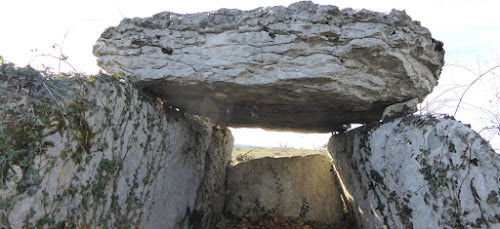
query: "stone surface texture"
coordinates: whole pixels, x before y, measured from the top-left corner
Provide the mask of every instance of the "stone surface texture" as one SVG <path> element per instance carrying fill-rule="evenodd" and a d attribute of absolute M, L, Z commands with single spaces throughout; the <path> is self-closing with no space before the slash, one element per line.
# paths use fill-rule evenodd
<path fill-rule="evenodd" d="M 376 126 L 359 128 L 332 137 L 329 143 L 329 150 L 332 154 L 335 169 L 343 186 L 343 192 L 347 198 L 349 211 L 353 213 L 360 228 L 500 228 L 500 204 L 499 200 L 500 184 L 500 155 L 496 154 L 485 140 L 467 126 L 449 117 L 411 116 L 398 119 Z"/>
<path fill-rule="evenodd" d="M 227 194 L 224 215 L 240 218 L 245 217 L 279 216 L 292 217 L 332 224 L 344 221 L 347 216 L 340 198 L 340 190 L 333 172 L 330 158 L 324 155 L 309 155 L 304 157 L 298 156 L 287 158 L 261 158 L 231 166 L 227 175 Z"/>
<path fill-rule="evenodd" d="M 389 13 L 378 13 L 366 10 L 339 9 L 335 6 L 317 5 L 310 2 L 299 2 L 286 7 L 279 6 L 246 11 L 223 9 L 213 12 L 181 15 L 169 12 L 160 13 L 148 18 L 124 19 L 118 26 L 108 28 L 94 46 L 94 53 L 98 58 L 98 65 L 110 73 L 127 78 L 131 78 L 132 82 L 161 97 L 170 105 L 184 111 L 209 117 L 213 122 L 222 126 L 247 127 L 302 131 L 325 132 L 342 129 L 343 124 L 368 122 L 381 119 L 384 107 L 416 98 L 421 101 L 435 86 L 443 64 L 444 51 L 441 43 L 432 38 L 429 30 L 414 21 L 403 11 L 394 10 Z"/>
<path fill-rule="evenodd" d="M 229 163 L 233 142 L 230 131 L 226 129 L 214 129 L 207 119 L 180 113 L 176 111 L 162 108 L 160 103 L 142 94 L 130 84 L 121 82 L 111 76 L 101 75 L 93 77 L 48 77 L 28 68 L 15 68 L 7 63 L 0 66 L 0 142 L 2 179 L 0 185 L 0 225 L 4 228 L 167 228 L 190 226 L 194 228 L 208 228 L 220 219 L 224 203 L 225 187 L 225 172 Z"/>

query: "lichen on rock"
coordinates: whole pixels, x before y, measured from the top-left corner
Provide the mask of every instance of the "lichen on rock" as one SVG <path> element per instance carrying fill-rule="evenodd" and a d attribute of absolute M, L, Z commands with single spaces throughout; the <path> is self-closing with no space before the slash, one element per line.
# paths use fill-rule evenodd
<path fill-rule="evenodd" d="M 225 216 L 236 218 L 249 218 L 254 217 L 258 218 L 279 216 L 296 218 L 315 221 L 331 225 L 338 224 L 344 224 L 343 220 L 348 218 L 347 214 L 339 197 L 340 192 L 329 156 L 324 155 L 309 155 L 281 158 L 275 158 L 267 157 L 248 161 L 230 167 L 227 176 L 227 192 L 225 212 Z"/>
<path fill-rule="evenodd" d="M 30 227 L 118 227 L 122 228 L 137 227 L 146 228 L 173 227 L 185 218 L 186 209 L 209 213 L 190 221 L 191 225 L 201 220 L 208 227 L 220 218 L 219 209 L 224 197 L 225 168 L 227 167 L 232 146 L 232 136 L 228 129 L 212 129 L 212 125 L 204 118 L 186 114 L 164 107 L 154 99 L 144 94 L 131 85 L 109 75 L 88 76 L 43 74 L 30 68 L 19 68 L 4 62 L 0 67 L 0 142 L 2 177 L 0 188 L 0 208 L 2 215 L 2 223 L 13 228 Z M 206 192 L 216 192 L 210 195 Z"/>
<path fill-rule="evenodd" d="M 211 228 L 224 214 L 242 217 L 275 214 L 319 221 L 338 225 L 339 221 L 353 219 L 359 228 L 500 228 L 499 178 L 500 158 L 477 133 L 450 117 L 410 116 L 417 104 L 436 86 L 444 61 L 443 43 L 432 38 L 430 31 L 401 11 L 380 13 L 318 5 L 311 2 L 299 2 L 286 7 L 270 7 L 246 11 L 223 9 L 214 12 L 182 15 L 165 11 L 148 18 L 125 19 L 118 25 L 103 32 L 93 49 L 100 66 L 113 75 L 53 74 L 28 68 L 18 68 L 0 59 L 0 226 L 16 228 Z M 226 126 L 317 132 L 340 131 L 328 143 L 333 162 L 322 156 L 250 160 L 227 170 L 234 139 Z M 342 132 L 350 123 L 372 123 L 358 129 Z"/>
<path fill-rule="evenodd" d="M 350 209 L 355 216 L 360 228 L 386 227 L 391 228 L 497 228 L 500 224 L 500 214 L 498 198 L 500 187 L 498 176 L 500 172 L 500 157 L 485 140 L 467 126 L 448 116 L 438 118 L 431 116 L 408 116 L 372 126 L 364 127 L 331 137 L 329 144 L 329 150 L 334 160 L 335 168 L 344 187 L 342 191 L 349 196 Z"/>
<path fill-rule="evenodd" d="M 255 127 L 284 130 L 318 132 L 329 132 L 343 129 L 343 124 L 362 123 L 380 120 L 385 107 L 413 99 L 422 100 L 436 84 L 444 62 L 444 51 L 441 42 L 433 39 L 429 30 L 410 18 L 404 11 L 394 10 L 387 14 L 364 10 L 340 9 L 335 6 L 315 4 L 311 2 L 298 2 L 287 7 L 277 6 L 246 11 L 223 9 L 213 12 L 182 15 L 170 12 L 163 12 L 148 18 L 125 19 L 117 26 L 108 28 L 94 46 L 94 53 L 98 58 L 98 65 L 109 72 L 124 77 L 130 77 L 133 83 L 164 99 L 171 105 L 184 111 L 209 117 L 215 124 L 238 127 Z"/>

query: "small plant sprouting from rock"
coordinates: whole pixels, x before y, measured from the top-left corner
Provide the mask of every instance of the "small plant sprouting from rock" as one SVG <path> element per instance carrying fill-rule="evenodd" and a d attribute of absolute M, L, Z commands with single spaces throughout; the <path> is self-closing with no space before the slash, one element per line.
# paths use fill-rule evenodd
<path fill-rule="evenodd" d="M 246 213 L 247 215 L 258 216 L 256 217 L 264 215 L 266 212 L 265 208 L 263 206 L 262 207 L 259 199 L 255 198 L 253 202 L 254 205 L 252 207 L 248 207 L 246 210 Z"/>
<path fill-rule="evenodd" d="M 77 136 L 72 136 L 78 139 L 76 149 L 71 149 L 69 155 L 77 165 L 81 162 L 83 152 L 89 152 L 93 135 L 92 131 L 86 122 L 85 114 L 91 105 L 80 98 L 84 87 L 75 87 L 86 83 L 90 78 L 77 74 L 73 77 L 66 74 L 54 74 L 48 69 L 38 71 L 30 67 L 19 68 L 10 63 L 1 62 L 0 71 L 0 76 L 3 80 L 0 84 L 0 149 L 0 178 L 2 187 L 8 182 L 13 181 L 17 182 L 17 188 L 20 193 L 27 191 L 34 194 L 40 181 L 38 168 L 34 166 L 33 160 L 38 156 L 43 154 L 49 148 L 54 146 L 54 142 L 44 140 L 47 136 L 71 130 L 76 130 Z M 21 172 L 17 172 L 16 168 L 21 168 Z M 61 157 L 69 156 L 62 153 Z M 73 101 L 69 105 L 67 101 Z"/>
<path fill-rule="evenodd" d="M 256 149 L 258 148 L 254 148 L 250 150 L 244 154 L 238 155 L 236 158 L 237 161 L 240 162 L 247 162 L 255 158 L 250 155 L 247 155 L 251 152 Z"/>
<path fill-rule="evenodd" d="M 3 63 L 0 67 L 0 76 L 3 80 L 0 84 L 0 150 L 0 176 L 1 180 L 0 187 L 3 187 L 8 181 L 17 180 L 17 185 L 18 191 L 23 191 L 39 183 L 38 172 L 37 168 L 33 166 L 32 162 L 35 157 L 43 152 L 54 143 L 52 142 L 43 141 L 44 133 L 44 129 L 48 128 L 58 129 L 63 122 L 55 122 L 55 120 L 61 119 L 62 115 L 46 86 L 45 77 L 35 70 L 29 67 L 25 68 L 17 68 L 13 65 L 8 63 Z M 15 172 L 17 167 L 21 168 L 22 172 Z M 55 80 L 50 82 L 52 84 L 58 83 Z"/>
<path fill-rule="evenodd" d="M 299 217 L 303 219 L 305 219 L 307 214 L 309 211 L 309 204 L 308 200 L 304 198 L 303 200 L 302 198 L 302 205 L 300 209 Z"/>
<path fill-rule="evenodd" d="M 281 195 L 283 192 L 284 191 L 283 186 L 281 182 L 281 180 L 278 176 L 278 175 L 274 169 L 271 170 L 271 171 L 273 175 L 273 177 L 275 181 L 275 186 L 276 184 L 275 188 L 276 192 L 281 196 Z"/>

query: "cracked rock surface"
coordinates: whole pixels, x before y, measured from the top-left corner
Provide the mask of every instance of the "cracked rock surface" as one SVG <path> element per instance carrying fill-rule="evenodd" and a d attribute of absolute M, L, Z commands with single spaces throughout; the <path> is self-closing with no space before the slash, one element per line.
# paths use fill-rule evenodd
<path fill-rule="evenodd" d="M 155 100 L 146 96 L 130 84 L 120 82 L 109 75 L 87 76 L 46 76 L 30 68 L 17 68 L 9 64 L 0 64 L 0 172 L 5 175 L 0 178 L 0 228 L 195 228 L 211 228 L 220 219 L 224 202 L 225 179 L 233 144 L 233 137 L 228 129 L 214 129 L 207 119 L 162 108 Z"/>
<path fill-rule="evenodd" d="M 500 157 L 482 137 L 468 127 L 450 117 L 409 116 L 376 126 L 368 126 L 349 131 L 332 137 L 329 143 L 329 150 L 332 156 L 335 170 L 343 187 L 343 193 L 350 211 L 355 217 L 359 228 L 500 228 L 500 182 L 499 178 L 500 168 Z"/>
<path fill-rule="evenodd" d="M 209 117 L 212 122 L 223 126 L 248 127 L 302 131 L 325 132 L 342 129 L 343 124 L 367 122 L 380 119 L 384 108 L 390 105 L 414 99 L 422 100 L 435 86 L 443 64 L 444 51 L 441 43 L 432 38 L 429 30 L 414 21 L 403 11 L 394 10 L 387 14 L 364 10 L 340 9 L 336 6 L 318 5 L 308 2 L 299 2 L 286 7 L 279 6 L 246 11 L 223 9 L 213 12 L 183 15 L 170 12 L 159 13 L 149 18 L 124 19 L 118 26 L 108 28 L 94 46 L 94 53 L 98 58 L 98 65 L 107 71 L 122 77 L 130 77 L 133 83 L 162 98 L 170 105 L 184 111 Z"/>

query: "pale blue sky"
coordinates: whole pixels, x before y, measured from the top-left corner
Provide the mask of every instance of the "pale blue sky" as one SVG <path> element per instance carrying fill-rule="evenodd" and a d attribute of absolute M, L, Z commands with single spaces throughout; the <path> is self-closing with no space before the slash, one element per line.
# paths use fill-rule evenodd
<path fill-rule="evenodd" d="M 23 66 L 29 63 L 37 67 L 42 63 L 57 68 L 57 62 L 36 56 L 41 53 L 57 54 L 51 47 L 53 43 L 61 44 L 64 39 L 63 53 L 69 56 L 69 62 L 79 71 L 93 73 L 98 71 L 92 52 L 92 46 L 103 30 L 107 27 L 117 25 L 123 17 L 146 17 L 162 11 L 171 11 L 179 13 L 190 13 L 216 10 L 220 8 L 235 8 L 246 10 L 262 6 L 288 5 L 296 1 L 258 0 L 254 1 L 210 0 L 199 1 L 191 0 L 165 0 L 161 1 L 145 0 L 115 0 L 111 1 L 101 0 L 71 1 L 65 0 L 18 0 L 3 2 L 0 8 L 0 17 L 2 21 L 0 36 L 0 54 L 7 60 Z M 500 0 L 471 0 L 467 1 L 441 0 L 404 1 L 400 0 L 341 0 L 337 1 L 315 0 L 314 3 L 336 5 L 342 8 L 350 7 L 355 9 L 364 8 L 377 11 L 387 12 L 394 8 L 406 11 L 412 18 L 431 30 L 433 37 L 444 42 L 447 63 L 457 63 L 474 68 L 478 64 L 478 59 L 499 62 L 500 50 Z M 329 135 L 278 134 L 266 133 L 261 131 L 235 130 L 236 143 L 271 146 L 283 145 L 308 148 L 319 147 L 327 142 Z M 445 68 L 442 77 L 446 84 L 456 79 L 461 83 L 473 80 L 472 76 L 456 70 L 449 70 Z M 39 49 L 32 53 L 31 49 Z M 67 67 L 62 71 L 69 71 Z"/>

